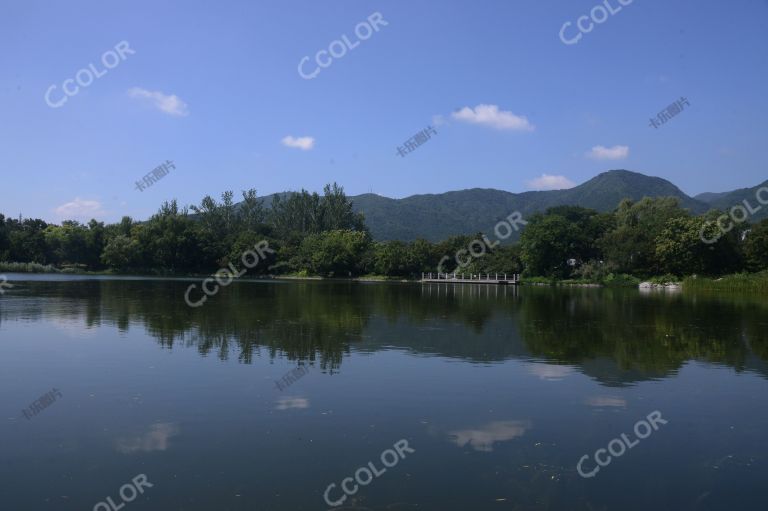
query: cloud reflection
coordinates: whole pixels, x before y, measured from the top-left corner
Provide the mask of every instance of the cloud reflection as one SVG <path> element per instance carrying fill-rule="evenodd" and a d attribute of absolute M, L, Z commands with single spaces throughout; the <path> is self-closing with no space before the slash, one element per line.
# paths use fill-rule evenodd
<path fill-rule="evenodd" d="M 521 436 L 525 434 L 527 430 L 532 429 L 532 423 L 529 421 L 511 420 L 513 421 L 494 421 L 480 428 L 454 431 L 449 433 L 452 442 L 456 443 L 459 447 L 463 447 L 468 444 L 472 446 L 476 451 L 487 452 L 493 452 L 493 443 L 508 441 Z"/>
<path fill-rule="evenodd" d="M 147 433 L 138 437 L 118 439 L 116 443 L 116 451 L 127 454 L 139 451 L 147 452 L 160 451 L 165 451 L 169 446 L 169 439 L 177 434 L 179 430 L 178 426 L 172 423 L 158 423 L 152 425 Z"/>
<path fill-rule="evenodd" d="M 308 399 L 291 397 L 284 398 L 280 398 L 277 402 L 276 410 L 299 409 L 304 409 L 309 407 L 309 403 Z"/>
<path fill-rule="evenodd" d="M 528 366 L 528 371 L 537 376 L 543 380 L 557 381 L 571 375 L 574 371 L 573 367 L 562 365 L 557 365 L 541 363 L 533 363 Z"/>
<path fill-rule="evenodd" d="M 627 403 L 625 399 L 619 397 L 607 396 L 594 396 L 586 399 L 585 401 L 587 405 L 595 407 L 626 407 Z"/>

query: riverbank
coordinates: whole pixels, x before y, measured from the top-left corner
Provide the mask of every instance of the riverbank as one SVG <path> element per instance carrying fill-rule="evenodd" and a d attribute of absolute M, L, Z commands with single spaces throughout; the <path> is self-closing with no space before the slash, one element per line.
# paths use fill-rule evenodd
<path fill-rule="evenodd" d="M 520 285 L 567 287 L 618 287 L 648 289 L 682 289 L 688 291 L 724 291 L 759 293 L 768 293 L 768 271 L 755 273 L 739 273 L 715 278 L 695 276 L 681 278 L 671 275 L 656 276 L 644 279 L 625 274 L 616 275 L 612 274 L 601 280 L 577 279 L 553 279 L 545 277 L 521 277 Z M 110 270 L 98 271 L 89 271 L 76 267 L 57 268 L 50 265 L 43 265 L 35 263 L 16 263 L 0 262 L 0 273 L 59 274 L 126 277 L 181 278 L 205 278 L 211 274 L 194 274 L 152 270 L 136 273 L 121 273 Z M 419 279 L 385 276 L 372 274 L 355 277 L 328 277 L 301 272 L 289 274 L 243 276 L 242 280 L 273 280 L 316 281 L 320 280 L 370 282 L 419 282 Z"/>
<path fill-rule="evenodd" d="M 768 293 L 768 271 L 756 273 L 742 273 L 724 276 L 719 278 L 689 277 L 683 280 L 682 285 L 685 290 L 708 291 L 735 292 Z"/>

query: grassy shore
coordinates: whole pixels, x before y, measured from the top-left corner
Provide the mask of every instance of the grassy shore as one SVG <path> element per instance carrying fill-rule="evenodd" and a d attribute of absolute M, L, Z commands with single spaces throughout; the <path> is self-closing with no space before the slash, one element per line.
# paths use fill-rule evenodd
<path fill-rule="evenodd" d="M 13 273 L 58 273 L 62 271 L 50 265 L 43 265 L 36 263 L 1 262 L 0 263 L 0 273 L 4 272 Z"/>
<path fill-rule="evenodd" d="M 611 274 L 599 280 L 583 279 L 556 279 L 545 277 L 524 277 L 520 280 L 522 285 L 593 287 L 622 287 L 637 288 L 641 281 L 647 281 L 658 284 L 682 282 L 683 289 L 687 291 L 705 291 L 759 293 L 768 293 L 768 270 L 757 273 L 741 273 L 715 278 L 693 276 L 682 279 L 671 275 L 658 276 L 642 279 L 626 274 Z M 87 271 L 81 268 L 71 267 L 57 268 L 51 265 L 43 265 L 35 263 L 0 262 L 0 273 L 70 273 L 96 275 L 137 275 L 135 274 L 122 274 L 111 271 Z M 390 277 L 371 274 L 357 277 L 331 278 L 307 274 L 303 272 L 273 276 L 273 278 L 303 280 L 350 280 L 372 282 L 412 281 L 416 282 L 420 279 L 408 279 L 400 277 Z M 174 277 L 203 277 L 208 275 L 187 275 L 175 274 L 164 271 L 150 271 L 140 273 L 146 275 Z M 263 278 L 269 278 L 272 276 L 259 276 Z"/>
<path fill-rule="evenodd" d="M 683 280 L 683 286 L 684 290 L 698 291 L 718 291 L 739 292 L 762 293 L 768 292 L 768 271 L 756 273 L 742 273 L 724 276 L 719 278 L 689 277 Z"/>
<path fill-rule="evenodd" d="M 555 279 L 544 277 L 521 277 L 521 283 L 525 285 L 543 285 L 560 286 L 593 287 L 597 286 L 604 287 L 636 287 L 640 284 L 641 280 L 633 276 L 625 274 L 610 274 L 603 278 L 598 280 L 590 279 Z"/>

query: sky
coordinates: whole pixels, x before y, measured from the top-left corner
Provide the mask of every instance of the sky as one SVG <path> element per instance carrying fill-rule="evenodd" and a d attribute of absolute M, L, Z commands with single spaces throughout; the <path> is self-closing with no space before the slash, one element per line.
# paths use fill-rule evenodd
<path fill-rule="evenodd" d="M 65 219 L 116 221 L 124 215 L 145 220 L 167 199 L 195 205 L 204 195 L 255 188 L 260 195 L 303 188 L 320 192 L 325 183 L 339 182 L 350 195 L 371 192 L 394 198 L 478 187 L 517 191 L 571 187 L 610 169 L 627 169 L 667 179 L 689 194 L 754 186 L 767 179 L 768 0 L 525 0 L 414 0 L 88 1 L 1 0 L 0 39 L 0 213 L 58 222 Z M 169 160 L 169 173 L 143 190 L 135 184 Z M 661 122 L 658 115 L 677 102 L 683 110 Z M 428 137 L 416 146 L 411 139 L 425 130 Z"/>

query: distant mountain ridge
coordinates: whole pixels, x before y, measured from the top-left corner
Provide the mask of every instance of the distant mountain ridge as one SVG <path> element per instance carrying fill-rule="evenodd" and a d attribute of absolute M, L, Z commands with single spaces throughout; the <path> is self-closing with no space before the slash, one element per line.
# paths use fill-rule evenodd
<path fill-rule="evenodd" d="M 518 194 L 494 189 L 472 189 L 439 194 L 417 195 L 401 199 L 391 199 L 372 194 L 366 194 L 352 197 L 356 210 L 364 213 L 368 225 L 375 239 L 386 240 L 412 240 L 420 237 L 433 241 L 439 241 L 453 235 L 474 233 L 479 231 L 490 232 L 498 221 L 518 210 L 525 217 L 552 207 L 562 205 L 576 205 L 603 211 L 612 211 L 624 197 L 638 200 L 646 196 L 674 196 L 680 198 L 682 206 L 696 213 L 702 213 L 709 209 L 708 204 L 692 199 L 671 183 L 663 179 L 624 170 L 615 170 L 603 173 L 576 187 L 564 190 L 523 192 Z"/>
<path fill-rule="evenodd" d="M 768 179 L 755 187 L 738 189 L 730 192 L 713 193 L 709 192 L 696 195 L 694 199 L 708 204 L 711 208 L 726 211 L 735 206 L 740 205 L 744 206 L 744 201 L 748 201 L 749 206 L 748 210 L 756 210 L 759 206 L 760 209 L 748 218 L 752 222 L 762 220 L 768 218 L 768 206 L 761 205 L 758 200 L 757 193 L 760 188 L 768 188 Z M 768 197 L 768 193 L 763 192 L 760 197 L 764 199 Z"/>
<path fill-rule="evenodd" d="M 554 206 L 567 205 L 582 206 L 604 212 L 613 211 L 624 198 L 639 200 L 645 197 L 677 196 L 683 207 L 695 214 L 702 214 L 715 207 L 725 209 L 741 203 L 742 198 L 750 197 L 756 205 L 754 192 L 761 186 L 722 193 L 706 193 L 693 197 L 688 196 L 672 183 L 664 179 L 626 170 L 609 170 L 571 189 L 515 193 L 494 189 L 478 188 L 434 194 L 415 195 L 400 199 L 393 199 L 369 193 L 351 197 L 355 211 L 362 212 L 374 239 L 411 241 L 421 237 L 435 243 L 455 235 L 481 232 L 491 233 L 496 223 L 518 210 L 525 218 Z M 274 195 L 264 197 L 265 206 L 270 206 Z M 768 217 L 768 211 L 760 211 Z"/>

